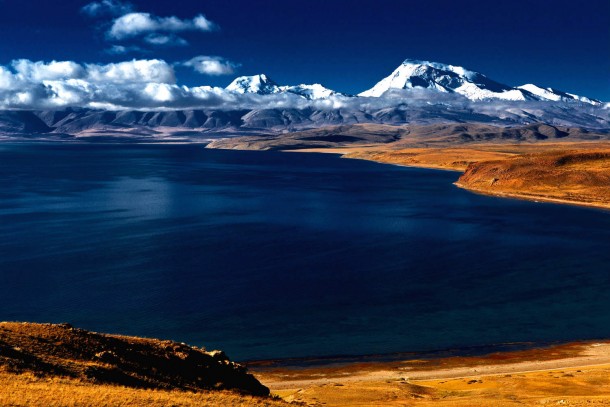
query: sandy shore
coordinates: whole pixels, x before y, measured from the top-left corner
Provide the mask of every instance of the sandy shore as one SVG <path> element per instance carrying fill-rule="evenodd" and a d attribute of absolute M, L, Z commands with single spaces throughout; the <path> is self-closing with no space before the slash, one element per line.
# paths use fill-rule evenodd
<path fill-rule="evenodd" d="M 493 354 L 481 357 L 456 357 L 427 360 L 407 360 L 388 362 L 357 363 L 306 368 L 289 368 L 251 367 L 258 378 L 276 394 L 288 401 L 296 401 L 315 406 L 401 406 L 438 404 L 465 406 L 544 405 L 610 405 L 610 342 L 598 343 L 577 343 L 546 348 Z"/>

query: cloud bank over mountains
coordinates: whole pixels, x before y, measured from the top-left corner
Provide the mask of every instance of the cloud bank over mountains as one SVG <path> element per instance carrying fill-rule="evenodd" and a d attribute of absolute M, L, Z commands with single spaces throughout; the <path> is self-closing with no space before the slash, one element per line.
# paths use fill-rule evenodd
<path fill-rule="evenodd" d="M 317 85 L 279 86 L 264 75 L 237 78 L 226 88 L 206 86 L 181 86 L 176 78 L 175 66 L 188 67 L 207 75 L 231 74 L 237 66 L 221 57 L 199 56 L 189 60 L 172 64 L 160 59 L 143 59 L 104 64 L 79 63 L 72 61 L 56 61 L 46 62 L 23 59 L 16 60 L 7 66 L 0 65 L 0 110 L 57 110 L 69 107 L 116 110 L 156 110 L 201 109 L 231 110 L 248 109 L 341 109 L 367 111 L 386 108 L 406 107 L 413 108 L 432 105 L 448 106 L 446 108 L 473 109 L 480 112 L 498 111 L 543 110 L 550 103 L 561 103 L 553 100 L 472 100 L 459 93 L 441 92 L 436 89 L 417 86 L 404 89 L 390 87 L 381 95 L 374 97 L 355 97 L 341 94 Z M 566 108 L 604 109 L 602 105 L 594 106 L 576 100 L 572 102 L 560 101 Z M 234 83 L 258 83 L 253 89 L 234 89 Z M 264 92 L 268 88 L 273 91 Z"/>
<path fill-rule="evenodd" d="M 0 109 L 59 109 L 67 107 L 99 108 L 112 110 L 131 109 L 223 108 L 232 109 L 264 105 L 270 107 L 303 106 L 308 102 L 301 97 L 293 94 L 263 95 L 242 95 L 216 87 L 204 86 L 188 87 L 177 84 L 174 66 L 160 59 L 145 59 L 106 64 L 82 64 L 72 61 L 56 61 L 46 62 L 21 59 L 13 61 L 9 66 L 0 66 Z M 200 72 L 214 75 L 232 72 L 235 65 L 218 57 L 199 56 L 178 65 L 188 66 Z M 335 105 L 335 101 L 330 100 L 319 103 L 331 107 Z"/>

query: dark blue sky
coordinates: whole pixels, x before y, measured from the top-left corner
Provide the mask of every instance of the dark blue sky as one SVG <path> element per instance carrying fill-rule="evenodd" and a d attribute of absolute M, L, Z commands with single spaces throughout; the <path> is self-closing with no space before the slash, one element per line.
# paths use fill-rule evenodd
<path fill-rule="evenodd" d="M 406 58 L 422 59 L 461 65 L 509 85 L 518 85 L 530 82 L 610 101 L 610 0 L 453 1 L 367 0 L 231 0 L 131 1 L 137 11 L 189 19 L 201 13 L 220 27 L 217 31 L 179 33 L 190 45 L 175 47 L 145 45 L 149 52 L 112 55 L 105 51 L 112 44 L 104 36 L 113 17 L 93 19 L 79 11 L 89 1 L 0 0 L 0 64 L 8 65 L 12 59 L 25 58 L 32 60 L 72 60 L 78 62 L 104 63 L 141 58 L 160 58 L 169 62 L 184 61 L 198 55 L 220 56 L 241 65 L 233 75 L 221 76 L 200 75 L 185 67 L 177 68 L 179 82 L 188 85 L 227 85 L 235 76 L 266 73 L 281 84 L 290 84 L 319 82 L 338 91 L 356 93 L 365 90 L 387 75 Z M 126 46 L 145 46 L 135 40 L 120 42 Z"/>

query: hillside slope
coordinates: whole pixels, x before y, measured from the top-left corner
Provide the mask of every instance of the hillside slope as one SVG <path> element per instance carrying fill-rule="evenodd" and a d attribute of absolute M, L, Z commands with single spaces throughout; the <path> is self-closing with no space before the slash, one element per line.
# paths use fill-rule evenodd
<path fill-rule="evenodd" d="M 610 208 L 610 149 L 600 149 L 589 151 L 575 150 L 546 152 L 531 154 L 500 160 L 483 161 L 470 164 L 456 184 L 473 191 L 494 195 L 509 196 L 546 201 L 573 203 Z"/>
<path fill-rule="evenodd" d="M 129 388 L 196 392 L 212 390 L 229 390 L 250 395 L 264 397 L 269 396 L 269 389 L 263 385 L 242 366 L 230 361 L 222 351 L 208 351 L 177 342 L 96 333 L 74 328 L 67 324 L 1 323 L 0 325 L 0 372 L 5 382 L 10 375 L 17 379 L 25 374 L 38 378 L 76 380 L 83 385 L 102 385 L 121 386 Z"/>

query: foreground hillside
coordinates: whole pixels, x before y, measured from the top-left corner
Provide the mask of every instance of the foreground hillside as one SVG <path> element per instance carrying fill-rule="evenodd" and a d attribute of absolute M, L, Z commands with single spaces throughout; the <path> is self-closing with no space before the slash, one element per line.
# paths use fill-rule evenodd
<path fill-rule="evenodd" d="M 264 386 L 242 366 L 232 362 L 220 351 L 210 352 L 175 342 L 95 333 L 73 328 L 66 324 L 58 325 L 2 322 L 0 329 L 0 405 L 211 405 L 278 405 L 279 403 L 269 398 L 269 389 Z"/>

